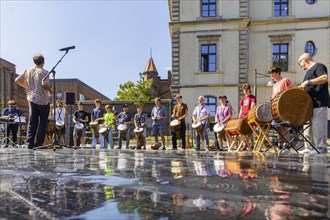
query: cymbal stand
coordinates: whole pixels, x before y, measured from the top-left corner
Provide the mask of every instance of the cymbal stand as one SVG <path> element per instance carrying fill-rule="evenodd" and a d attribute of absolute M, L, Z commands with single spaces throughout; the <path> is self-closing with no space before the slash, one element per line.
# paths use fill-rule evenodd
<path fill-rule="evenodd" d="M 13 122 L 5 121 L 3 122 L 6 124 L 5 127 L 5 131 L 4 138 L 1 139 L 0 143 L 0 147 L 3 148 L 6 146 L 8 146 L 12 145 L 13 147 L 17 147 L 17 144 L 14 142 L 8 137 L 7 138 L 8 130 L 8 124 L 12 123 Z M 8 140 L 8 144 L 7 142 Z"/>

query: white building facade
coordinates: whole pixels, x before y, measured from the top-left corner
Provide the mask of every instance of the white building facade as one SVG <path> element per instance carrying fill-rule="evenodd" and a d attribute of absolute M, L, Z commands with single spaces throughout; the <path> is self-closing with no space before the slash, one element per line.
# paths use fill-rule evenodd
<path fill-rule="evenodd" d="M 326 0 L 212 0 L 169 0 L 170 20 L 169 24 L 172 42 L 172 97 L 179 93 L 183 95 L 184 102 L 188 105 L 190 118 L 199 95 L 204 95 L 213 115 L 219 102 L 217 97 L 225 94 L 235 110 L 237 117 L 239 110 L 239 101 L 243 94 L 240 89 L 242 84 L 247 83 L 251 86 L 252 92 L 256 90 L 257 103 L 270 102 L 271 88 L 265 85 L 271 79 L 260 74 L 267 74 L 268 69 L 275 63 L 281 66 L 283 76 L 288 78 L 296 84 L 300 84 L 306 72 L 298 67 L 297 61 L 300 55 L 306 52 L 312 53 L 315 61 L 326 65 L 329 72 L 330 66 L 330 2 Z M 255 68 L 259 74 L 255 75 Z"/>

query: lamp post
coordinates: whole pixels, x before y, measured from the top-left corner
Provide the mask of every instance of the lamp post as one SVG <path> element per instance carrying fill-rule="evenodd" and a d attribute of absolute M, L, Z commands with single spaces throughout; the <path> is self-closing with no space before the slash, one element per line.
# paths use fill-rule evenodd
<path fill-rule="evenodd" d="M 257 72 L 257 69 L 255 69 L 254 72 L 254 96 L 257 96 L 257 78 L 271 77 L 268 74 L 260 73 Z M 275 82 L 272 78 L 267 84 L 267 86 L 272 86 L 276 83 Z"/>

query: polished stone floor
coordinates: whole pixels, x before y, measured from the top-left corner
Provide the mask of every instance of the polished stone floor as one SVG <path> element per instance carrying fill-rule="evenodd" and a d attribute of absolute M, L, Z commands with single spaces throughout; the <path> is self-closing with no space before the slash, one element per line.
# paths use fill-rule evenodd
<path fill-rule="evenodd" d="M 0 219 L 119 219 L 277 219 L 330 219 L 330 197 L 329 192 L 330 154 L 305 157 L 301 154 L 284 154 L 279 157 L 272 154 L 254 154 L 250 152 L 222 152 L 218 154 L 214 152 L 177 151 L 125 150 L 59 149 L 54 152 L 50 149 L 36 150 L 4 148 L 0 150 Z"/>

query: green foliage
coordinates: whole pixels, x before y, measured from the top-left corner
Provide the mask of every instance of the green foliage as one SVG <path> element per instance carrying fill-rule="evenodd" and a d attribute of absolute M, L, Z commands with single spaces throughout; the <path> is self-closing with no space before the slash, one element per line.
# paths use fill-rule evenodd
<path fill-rule="evenodd" d="M 120 88 L 118 92 L 117 93 L 117 97 L 113 100 L 125 100 L 130 102 L 135 105 L 139 105 L 144 106 L 147 101 L 148 103 L 151 99 L 150 92 L 151 85 L 152 83 L 152 79 L 149 79 L 146 81 L 143 80 L 143 75 L 144 74 L 140 73 L 140 78 L 135 84 L 131 81 L 126 82 L 125 84 L 120 84 Z"/>
<path fill-rule="evenodd" d="M 280 59 L 278 60 L 273 60 L 273 61 L 272 65 L 275 66 L 276 66 L 280 67 L 282 71 L 288 71 L 288 63 L 286 59 Z"/>

